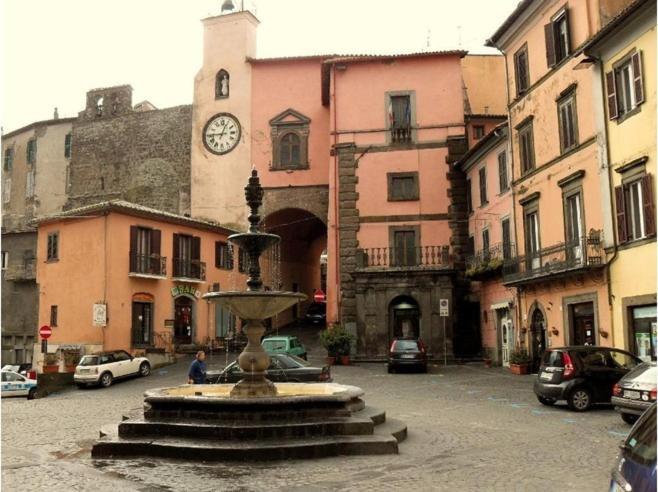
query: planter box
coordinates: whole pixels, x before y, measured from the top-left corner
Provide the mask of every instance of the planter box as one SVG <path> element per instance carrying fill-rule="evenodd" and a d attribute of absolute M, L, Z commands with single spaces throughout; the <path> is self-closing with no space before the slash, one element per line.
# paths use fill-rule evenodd
<path fill-rule="evenodd" d="M 522 375 L 527 375 L 529 372 L 529 364 L 510 364 L 510 369 L 513 374 Z"/>
<path fill-rule="evenodd" d="M 43 368 L 43 373 L 55 373 L 59 372 L 59 365 L 44 365 Z"/>
<path fill-rule="evenodd" d="M 330 366 L 335 364 L 336 360 L 336 357 L 331 356 L 327 356 L 326 359 L 326 365 Z"/>
<path fill-rule="evenodd" d="M 350 365 L 350 357 L 348 356 L 339 356 L 341 366 L 342 365 Z"/>

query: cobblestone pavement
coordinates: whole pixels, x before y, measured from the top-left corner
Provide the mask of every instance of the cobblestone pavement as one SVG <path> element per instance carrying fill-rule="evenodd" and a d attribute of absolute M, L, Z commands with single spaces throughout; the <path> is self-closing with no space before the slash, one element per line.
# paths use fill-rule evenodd
<path fill-rule="evenodd" d="M 102 425 L 118 423 L 125 412 L 141 407 L 144 389 L 179 384 L 185 381 L 189 359 L 153 372 L 151 377 L 120 382 L 107 389 L 69 390 L 39 400 L 9 399 L 2 400 L 2 488 L 5 492 L 42 489 L 112 491 L 134 490 L 257 491 L 284 490 L 288 491 L 477 490 L 524 491 L 566 490 L 605 491 L 618 444 L 630 429 L 610 407 L 601 407 L 583 414 L 572 413 L 563 406 L 542 407 L 532 393 L 532 376 L 513 376 L 503 369 L 487 369 L 478 364 L 430 367 L 430 374 L 387 374 L 384 364 L 367 364 L 332 368 L 334 381 L 363 387 L 367 404 L 384 409 L 390 417 L 405 420 L 409 429 L 409 438 L 400 445 L 400 455 L 326 458 L 314 461 L 293 461 L 251 464 L 209 464 L 146 459 L 91 461 L 90 448 Z M 223 358 L 214 356 L 211 364 L 223 366 Z M 310 358 L 320 362 L 321 351 L 313 351 Z"/>

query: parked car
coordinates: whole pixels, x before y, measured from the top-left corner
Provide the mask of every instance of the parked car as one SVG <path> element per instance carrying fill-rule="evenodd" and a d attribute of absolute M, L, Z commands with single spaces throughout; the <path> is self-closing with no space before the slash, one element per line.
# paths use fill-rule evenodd
<path fill-rule="evenodd" d="M 331 382 L 332 380 L 329 366 L 325 366 L 321 368 L 312 366 L 306 361 L 298 357 L 285 354 L 270 354 L 271 360 L 270 365 L 266 371 L 266 377 L 273 382 Z M 245 377 L 245 374 L 235 361 L 227 366 L 223 371 L 207 371 L 206 379 L 208 383 L 236 383 Z"/>
<path fill-rule="evenodd" d="M 616 463 L 612 471 L 612 477 L 609 492 L 656 492 L 657 466 L 656 458 L 657 454 L 656 437 L 657 428 L 656 423 L 656 403 L 654 402 L 639 418 L 628 435 L 621 444 Z"/>
<path fill-rule="evenodd" d="M 0 372 L 1 382 L 1 396 L 3 397 L 25 396 L 30 400 L 35 398 L 37 389 L 37 383 L 36 379 L 31 379 L 14 371 L 4 369 Z"/>
<path fill-rule="evenodd" d="M 294 336 L 270 336 L 264 338 L 261 343 L 264 350 L 270 354 L 284 354 L 293 355 L 307 360 L 307 350 L 298 338 Z"/>
<path fill-rule="evenodd" d="M 427 372 L 427 353 L 425 345 L 421 339 L 397 338 L 392 341 L 390 348 L 387 367 L 390 374 L 403 367 L 419 368 L 422 372 Z"/>
<path fill-rule="evenodd" d="M 305 314 L 305 320 L 311 323 L 321 325 L 326 323 L 326 303 L 322 302 L 314 302 L 309 305 Z"/>
<path fill-rule="evenodd" d="M 615 410 L 621 413 L 621 416 L 624 421 L 630 424 L 634 423 L 640 415 L 656 401 L 657 382 L 658 372 L 655 362 L 644 362 L 625 375 L 618 383 L 613 386 L 613 393 L 611 401 L 615 406 Z"/>
<path fill-rule="evenodd" d="M 592 404 L 610 402 L 612 394 L 612 388 L 623 376 L 642 362 L 639 358 L 625 351 L 612 348 L 593 346 L 572 346 L 570 347 L 550 348 L 544 352 L 537 377 L 534 384 L 534 391 L 539 401 L 545 405 L 553 405 L 559 400 L 566 400 L 570 409 L 577 411 L 584 411 L 590 408 Z"/>
<path fill-rule="evenodd" d="M 104 387 L 110 386 L 114 380 L 128 377 L 136 375 L 143 376 L 148 376 L 151 371 L 151 365 L 148 359 L 144 357 L 134 357 L 127 352 L 122 350 L 101 352 L 96 354 L 83 356 L 76 368 L 74 376 L 74 381 L 80 388 L 89 385 L 100 385 Z"/>
<path fill-rule="evenodd" d="M 37 376 L 36 370 L 32 369 L 32 363 L 22 363 L 17 365 L 7 365 L 3 366 L 1 370 L 3 371 L 7 370 L 12 371 L 24 376 L 28 379 L 36 380 Z"/>

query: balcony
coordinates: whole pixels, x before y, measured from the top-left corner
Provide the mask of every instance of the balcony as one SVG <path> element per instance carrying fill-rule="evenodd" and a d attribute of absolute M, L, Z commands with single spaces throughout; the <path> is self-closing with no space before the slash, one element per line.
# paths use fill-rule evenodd
<path fill-rule="evenodd" d="M 130 269 L 129 276 L 144 278 L 166 278 L 166 258 L 155 254 L 142 254 L 130 253 Z"/>
<path fill-rule="evenodd" d="M 491 247 L 479 251 L 474 255 L 466 259 L 466 270 L 465 275 L 472 280 L 482 281 L 496 277 L 502 274 L 503 266 L 505 259 L 509 259 L 515 254 L 515 245 L 512 243 L 507 244 L 499 243 Z"/>
<path fill-rule="evenodd" d="M 444 269 L 452 268 L 449 246 L 421 246 L 413 248 L 402 248 L 386 247 L 357 249 L 357 268 L 362 269 L 378 269 L 383 270 L 387 269 L 410 270 Z"/>
<path fill-rule="evenodd" d="M 560 243 L 540 250 L 530 255 L 523 255 L 505 260 L 503 267 L 503 284 L 508 285 L 521 285 L 556 277 L 562 277 L 573 274 L 600 268 L 605 265 L 605 254 L 602 242 L 602 231 L 591 230 L 588 236 L 584 236 L 576 241 Z"/>
<path fill-rule="evenodd" d="M 178 280 L 192 282 L 201 282 L 206 280 L 206 263 L 198 260 L 194 260 L 178 258 L 173 258 L 173 279 Z"/>
<path fill-rule="evenodd" d="M 6 280 L 19 282 L 24 281 L 32 281 L 36 279 L 36 260 L 32 259 L 30 260 L 25 260 L 22 264 L 14 265 L 10 265 L 4 272 L 4 279 Z"/>
<path fill-rule="evenodd" d="M 396 144 L 406 144 L 412 142 L 412 130 L 411 126 L 407 125 L 401 126 L 395 125 L 390 128 L 391 136 L 391 143 Z"/>

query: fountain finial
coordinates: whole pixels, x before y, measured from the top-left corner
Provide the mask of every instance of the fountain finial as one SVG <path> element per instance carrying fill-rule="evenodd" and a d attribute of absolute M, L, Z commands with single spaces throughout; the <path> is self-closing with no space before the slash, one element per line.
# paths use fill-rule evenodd
<path fill-rule="evenodd" d="M 260 216 L 257 212 L 262 204 L 263 195 L 264 193 L 258 175 L 257 170 L 252 168 L 251 176 L 249 179 L 248 184 L 245 188 L 245 195 L 247 204 L 251 210 L 251 212 L 248 219 L 250 223 L 249 232 L 254 233 L 259 232 Z"/>

